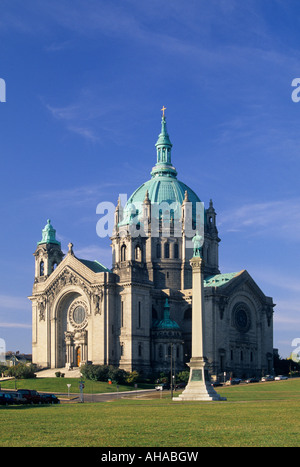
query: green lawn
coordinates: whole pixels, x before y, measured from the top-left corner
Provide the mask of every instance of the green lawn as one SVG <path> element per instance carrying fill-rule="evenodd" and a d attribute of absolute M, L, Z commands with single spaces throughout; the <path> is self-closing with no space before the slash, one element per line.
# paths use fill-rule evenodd
<path fill-rule="evenodd" d="M 157 394 L 155 398 L 134 399 L 119 399 L 113 402 L 103 403 L 63 404 L 52 406 L 13 406 L 0 408 L 0 426 L 6 429 L 1 429 L 0 446 L 45 446 L 152 447 L 257 446 L 273 446 L 288 447 L 300 445 L 300 379 L 285 381 L 271 382 L 220 388 L 216 388 L 218 393 L 227 397 L 227 402 L 173 402 L 168 392 Z"/>
<path fill-rule="evenodd" d="M 67 393 L 68 389 L 67 384 L 71 384 L 70 393 L 79 393 L 79 378 L 36 378 L 34 379 L 26 379 L 16 380 L 16 385 L 17 389 L 34 389 L 38 391 L 45 392 Z M 136 389 L 132 386 L 127 386 L 119 385 L 119 387 L 115 384 L 108 384 L 107 382 L 103 382 L 84 380 L 85 385 L 84 392 L 91 394 L 121 391 L 128 391 Z M 15 380 L 8 380 L 6 381 L 0 381 L 0 385 L 2 389 L 15 389 Z M 153 388 L 154 385 L 139 384 L 138 389 L 147 388 Z"/>

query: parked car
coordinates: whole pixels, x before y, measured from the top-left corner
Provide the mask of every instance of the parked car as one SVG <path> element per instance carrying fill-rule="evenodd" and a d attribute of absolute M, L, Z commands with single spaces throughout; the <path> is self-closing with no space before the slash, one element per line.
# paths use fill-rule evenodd
<path fill-rule="evenodd" d="M 233 378 L 234 383 L 232 384 L 241 384 L 239 383 L 243 380 L 242 379 L 238 378 Z"/>
<path fill-rule="evenodd" d="M 16 392 L 11 392 L 10 394 L 12 397 L 14 404 L 20 405 L 23 404 L 27 404 L 29 403 L 25 396 L 24 395 L 19 393 L 15 391 Z"/>
<path fill-rule="evenodd" d="M 241 380 L 242 379 L 237 378 L 233 378 L 229 380 L 227 380 L 225 384 L 228 385 L 233 385 L 240 384 Z"/>
<path fill-rule="evenodd" d="M 245 380 L 245 383 L 254 383 L 259 382 L 259 379 L 254 377 L 250 378 L 249 378 Z"/>
<path fill-rule="evenodd" d="M 267 376 L 263 376 L 261 379 L 261 381 L 265 382 L 266 381 L 273 381 L 274 379 L 275 378 L 271 375 L 265 375 Z"/>
<path fill-rule="evenodd" d="M 44 403 L 59 404 L 60 402 L 60 400 L 53 394 L 49 394 L 41 393 L 43 394 L 39 394 L 41 398 L 41 402 Z"/>
<path fill-rule="evenodd" d="M 155 387 L 156 390 L 161 390 L 159 391 L 168 390 L 170 389 L 170 385 L 167 383 L 162 383 L 156 386 Z"/>
<path fill-rule="evenodd" d="M 14 403 L 13 399 L 10 393 L 6 393 L 2 392 L 1 394 L 0 392 L 0 405 L 13 405 Z"/>
<path fill-rule="evenodd" d="M 275 377 L 276 382 L 277 381 L 282 380 L 287 380 L 288 378 L 288 377 L 283 375 L 279 375 Z"/>
<path fill-rule="evenodd" d="M 215 381 L 210 384 L 214 387 L 215 387 L 224 386 L 222 385 L 224 384 L 219 381 Z"/>
<path fill-rule="evenodd" d="M 20 394 L 26 399 L 27 399 L 28 403 L 33 404 L 37 404 L 42 403 L 42 399 L 40 395 L 37 391 L 33 390 L 24 389 L 20 389 L 16 392 Z"/>

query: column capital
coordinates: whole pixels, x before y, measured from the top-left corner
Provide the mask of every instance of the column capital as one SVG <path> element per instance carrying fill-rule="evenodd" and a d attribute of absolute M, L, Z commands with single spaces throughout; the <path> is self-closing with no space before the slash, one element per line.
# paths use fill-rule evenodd
<path fill-rule="evenodd" d="M 192 257 L 190 260 L 190 264 L 193 269 L 196 268 L 202 269 L 204 265 L 204 262 L 202 258 L 200 257 Z"/>

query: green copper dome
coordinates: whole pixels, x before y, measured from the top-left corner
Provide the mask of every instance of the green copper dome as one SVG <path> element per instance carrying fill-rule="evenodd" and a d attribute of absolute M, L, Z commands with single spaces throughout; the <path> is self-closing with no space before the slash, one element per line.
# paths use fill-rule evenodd
<path fill-rule="evenodd" d="M 56 244 L 60 245 L 61 244 L 60 242 L 56 240 L 56 231 L 51 224 L 51 222 L 49 218 L 46 225 L 42 231 L 42 240 L 36 244 L 38 244 L 38 245 L 46 243 Z"/>
<path fill-rule="evenodd" d="M 176 202 L 177 209 L 174 210 L 174 218 L 180 218 L 181 214 L 181 206 L 184 200 L 190 201 L 193 206 L 193 214 L 194 214 L 196 203 L 201 201 L 192 189 L 182 182 L 177 179 L 177 173 L 171 162 L 171 152 L 172 144 L 169 137 L 166 126 L 166 120 L 163 114 L 162 121 L 162 127 L 156 144 L 157 156 L 157 161 L 151 172 L 151 179 L 140 186 L 129 198 L 124 209 L 124 216 L 123 221 L 118 225 L 125 225 L 129 224 L 131 220 L 137 213 L 141 212 L 142 205 L 147 197 L 151 203 L 159 204 L 166 202 L 170 205 Z"/>

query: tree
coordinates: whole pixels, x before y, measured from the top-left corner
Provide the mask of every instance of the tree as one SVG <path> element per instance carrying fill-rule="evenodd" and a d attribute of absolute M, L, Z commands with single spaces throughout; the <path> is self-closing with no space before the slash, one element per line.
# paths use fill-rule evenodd
<path fill-rule="evenodd" d="M 8 376 L 13 376 L 17 378 L 18 379 L 26 379 L 35 378 L 36 365 L 30 364 L 28 365 L 24 363 L 20 363 L 16 365 L 8 368 L 4 373 Z"/>

